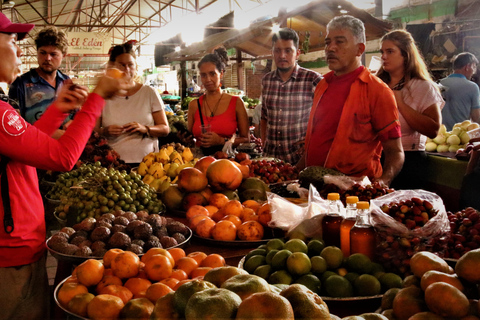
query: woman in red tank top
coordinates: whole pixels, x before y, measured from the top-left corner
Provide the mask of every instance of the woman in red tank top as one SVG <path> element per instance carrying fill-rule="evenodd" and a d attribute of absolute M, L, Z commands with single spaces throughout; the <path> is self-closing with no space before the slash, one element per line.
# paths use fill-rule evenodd
<path fill-rule="evenodd" d="M 205 88 L 205 94 L 199 98 L 190 102 L 188 110 L 188 130 L 193 133 L 196 140 L 197 146 L 202 148 L 204 155 L 209 155 L 213 154 L 217 151 L 221 151 L 225 143 L 236 133 L 236 137 L 233 146 L 235 147 L 242 143 L 249 143 L 249 121 L 243 101 L 239 97 L 224 93 L 222 93 L 221 87 L 221 81 L 224 74 L 226 63 L 228 59 L 225 48 L 217 48 L 214 53 L 208 54 L 202 58 L 198 65 L 202 83 Z M 202 133 L 201 125 L 209 126 L 208 132 Z"/>

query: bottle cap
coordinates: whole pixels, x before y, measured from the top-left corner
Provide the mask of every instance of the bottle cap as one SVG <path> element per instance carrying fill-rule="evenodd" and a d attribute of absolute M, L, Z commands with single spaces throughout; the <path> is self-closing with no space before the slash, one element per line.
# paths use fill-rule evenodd
<path fill-rule="evenodd" d="M 349 204 L 354 204 L 358 202 L 359 200 L 357 196 L 350 196 L 346 197 L 346 203 Z"/>
<path fill-rule="evenodd" d="M 327 197 L 328 200 L 339 200 L 340 198 L 340 197 L 339 193 L 329 193 Z"/>
<path fill-rule="evenodd" d="M 369 202 L 367 201 L 361 201 L 357 202 L 357 209 L 369 209 Z"/>

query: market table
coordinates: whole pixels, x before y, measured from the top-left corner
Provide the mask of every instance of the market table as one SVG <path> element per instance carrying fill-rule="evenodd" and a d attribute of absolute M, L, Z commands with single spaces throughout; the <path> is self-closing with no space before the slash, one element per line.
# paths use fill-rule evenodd
<path fill-rule="evenodd" d="M 468 161 L 458 160 L 455 158 L 453 153 L 435 153 L 427 153 L 427 169 L 425 175 L 427 186 L 427 190 L 438 194 L 442 199 L 447 210 L 454 212 L 460 210 L 459 206 L 460 192 L 462 181 L 466 171 Z"/>

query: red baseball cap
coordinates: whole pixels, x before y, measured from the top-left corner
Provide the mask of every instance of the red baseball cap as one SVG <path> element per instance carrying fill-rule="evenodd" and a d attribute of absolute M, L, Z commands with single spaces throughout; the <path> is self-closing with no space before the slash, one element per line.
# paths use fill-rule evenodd
<path fill-rule="evenodd" d="M 0 33 L 16 33 L 17 35 L 17 40 L 21 40 L 25 37 L 27 33 L 33 29 L 35 25 L 33 24 L 28 24 L 12 23 L 4 14 L 0 12 Z"/>

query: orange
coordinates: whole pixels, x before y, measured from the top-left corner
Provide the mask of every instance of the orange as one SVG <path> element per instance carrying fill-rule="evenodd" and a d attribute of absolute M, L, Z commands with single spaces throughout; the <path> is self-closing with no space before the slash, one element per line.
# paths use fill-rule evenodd
<path fill-rule="evenodd" d="M 236 238 L 237 228 L 233 222 L 228 220 L 222 220 L 217 222 L 211 231 L 211 235 L 213 239 L 223 241 L 234 241 Z"/>
<path fill-rule="evenodd" d="M 222 218 L 224 219 L 221 220 L 227 220 L 233 222 L 236 228 L 237 228 L 242 224 L 242 220 L 238 217 L 233 215 L 228 215 Z"/>
<path fill-rule="evenodd" d="M 111 263 L 117 254 L 124 252 L 123 250 L 116 248 L 114 248 L 109 250 L 104 254 L 103 259 L 103 263 L 105 267 L 106 268 L 110 268 L 111 264 Z"/>
<path fill-rule="evenodd" d="M 210 213 L 209 212 L 204 206 L 198 205 L 192 205 L 186 212 L 186 218 L 189 219 L 193 218 L 194 216 L 202 214 L 205 215 L 209 216 Z"/>
<path fill-rule="evenodd" d="M 64 283 L 60 289 L 58 291 L 58 299 L 62 306 L 66 307 L 71 299 L 78 294 L 87 293 L 88 293 L 88 288 L 84 285 L 71 282 L 72 283 Z"/>
<path fill-rule="evenodd" d="M 148 279 L 138 278 L 130 278 L 125 282 L 124 287 L 125 287 L 131 291 L 134 296 L 138 294 L 139 292 L 146 291 L 148 288 L 152 283 Z"/>
<path fill-rule="evenodd" d="M 202 261 L 203 262 L 199 265 L 202 267 L 208 267 L 213 268 L 222 267 L 226 265 L 226 263 L 224 257 L 219 254 L 216 254 L 214 253 L 209 255 Z"/>
<path fill-rule="evenodd" d="M 195 233 L 199 236 L 205 238 L 211 238 L 211 232 L 215 224 L 216 224 L 215 221 L 210 218 L 205 218 L 200 221 L 195 228 Z"/>
<path fill-rule="evenodd" d="M 79 282 L 77 277 L 72 275 L 65 279 L 64 284 L 69 283 L 79 283 Z"/>
<path fill-rule="evenodd" d="M 240 201 L 233 199 L 234 200 L 229 200 L 221 209 L 225 211 L 226 215 L 233 215 L 240 216 L 244 208 Z"/>
<path fill-rule="evenodd" d="M 210 217 L 216 212 L 220 209 L 212 205 L 206 205 L 205 208 L 206 209 L 207 209 L 209 213 L 208 217 L 209 215 Z"/>
<path fill-rule="evenodd" d="M 175 265 L 175 261 L 171 254 L 165 249 L 155 247 L 157 248 L 153 248 L 149 249 L 143 256 L 142 255 L 141 262 L 146 263 L 146 262 L 150 257 L 154 255 L 159 254 L 166 256 L 170 261 L 173 267 Z"/>
<path fill-rule="evenodd" d="M 178 282 L 176 286 L 175 286 L 173 290 L 175 291 L 182 285 L 188 282 L 192 281 L 192 279 L 185 279 L 187 280 L 182 280 Z"/>
<path fill-rule="evenodd" d="M 227 215 L 225 210 L 223 209 L 218 209 L 218 210 L 214 212 L 211 216 L 211 219 L 216 222 L 220 221 L 221 220 Z"/>
<path fill-rule="evenodd" d="M 263 237 L 264 231 L 263 227 L 259 222 L 255 221 L 247 221 L 242 224 L 237 230 L 237 235 L 240 240 L 257 241 L 262 239 Z"/>
<path fill-rule="evenodd" d="M 122 299 L 116 296 L 108 294 L 102 294 L 94 297 L 90 302 L 87 307 L 87 313 L 89 318 L 93 320 L 109 320 L 118 319 L 120 312 L 124 306 Z"/>
<path fill-rule="evenodd" d="M 104 271 L 104 276 L 111 275 L 113 276 L 113 270 L 112 272 L 111 268 L 106 268 Z"/>
<path fill-rule="evenodd" d="M 187 257 L 180 258 L 177 262 L 177 268 L 182 270 L 184 270 L 188 277 L 192 271 L 199 266 L 198 265 L 197 261 L 194 258 L 190 257 L 187 256 Z"/>
<path fill-rule="evenodd" d="M 173 269 L 172 274 L 169 276 L 172 278 L 178 279 L 179 281 L 184 280 L 189 278 L 189 277 L 185 271 L 181 269 Z"/>
<path fill-rule="evenodd" d="M 144 269 L 147 275 L 150 280 L 158 281 L 167 278 L 171 275 L 173 270 L 173 266 L 170 260 L 167 256 L 160 254 L 155 254 L 148 259 L 145 263 L 145 267 Z"/>
<path fill-rule="evenodd" d="M 262 204 L 254 200 L 245 200 L 242 204 L 244 207 L 252 209 L 256 212 L 257 212 L 259 208 L 261 205 Z"/>
<path fill-rule="evenodd" d="M 195 251 L 188 254 L 187 253 L 187 257 L 190 257 L 196 260 L 198 264 L 199 266 L 203 260 L 207 257 L 207 254 L 205 252 L 199 251 Z"/>
<path fill-rule="evenodd" d="M 212 269 L 211 267 L 197 267 L 197 268 L 193 270 L 190 274 L 190 278 L 192 279 L 199 278 L 203 279 L 203 277 L 208 271 Z"/>
<path fill-rule="evenodd" d="M 127 288 L 123 286 L 119 285 L 110 285 L 106 287 L 105 287 L 99 291 L 99 294 L 108 294 L 116 296 L 122 299 L 123 303 L 126 304 L 133 296 L 132 292 Z"/>
<path fill-rule="evenodd" d="M 100 290 L 107 286 L 112 285 L 121 285 L 123 284 L 122 280 L 118 277 L 113 275 L 105 275 L 101 281 L 97 284 L 96 288 L 96 292 L 99 293 Z"/>
<path fill-rule="evenodd" d="M 132 299 L 142 298 L 146 298 L 146 289 L 145 291 L 137 292 L 137 293 L 133 295 Z"/>
<path fill-rule="evenodd" d="M 188 221 L 188 225 L 192 231 L 195 231 L 197 226 L 199 222 L 206 218 L 210 218 L 209 216 L 205 215 L 198 215 L 196 216 L 195 216 L 189 220 Z"/>
<path fill-rule="evenodd" d="M 259 217 L 258 220 L 264 227 L 268 227 L 268 223 L 272 218 L 270 207 L 268 203 L 264 203 L 258 210 L 257 216 Z"/>
<path fill-rule="evenodd" d="M 179 259 L 186 256 L 186 254 L 184 250 L 181 248 L 178 247 L 174 248 L 168 249 L 168 251 L 173 258 L 175 263 Z"/>
<path fill-rule="evenodd" d="M 102 280 L 104 272 L 104 266 L 102 262 L 98 260 L 93 259 L 89 259 L 78 265 L 76 269 L 76 275 L 80 283 L 88 287 L 96 285 Z"/>
<path fill-rule="evenodd" d="M 112 78 L 119 79 L 125 76 L 125 73 L 118 69 L 114 68 L 110 68 L 106 70 L 106 75 Z"/>
<path fill-rule="evenodd" d="M 138 275 L 140 267 L 140 258 L 134 253 L 130 251 L 125 251 L 125 252 L 117 254 L 111 264 L 111 268 L 115 276 L 117 276 L 122 279 L 134 277 Z"/>
<path fill-rule="evenodd" d="M 226 204 L 229 200 L 227 196 L 221 193 L 215 193 L 211 195 L 208 201 L 210 206 L 211 205 L 212 205 L 220 209 L 221 208 Z"/>
<path fill-rule="evenodd" d="M 172 288 L 165 284 L 160 282 L 158 282 L 153 284 L 147 289 L 146 294 L 146 298 L 150 300 L 151 302 L 155 304 L 158 299 L 164 296 L 170 292 L 173 292 Z"/>
<path fill-rule="evenodd" d="M 243 222 L 250 221 L 258 221 L 258 216 L 253 209 L 247 208 L 245 208 L 242 212 L 240 217 Z"/>
<path fill-rule="evenodd" d="M 177 283 L 178 285 L 179 280 L 171 277 L 164 279 L 158 282 L 168 285 L 172 290 L 176 287 Z"/>

